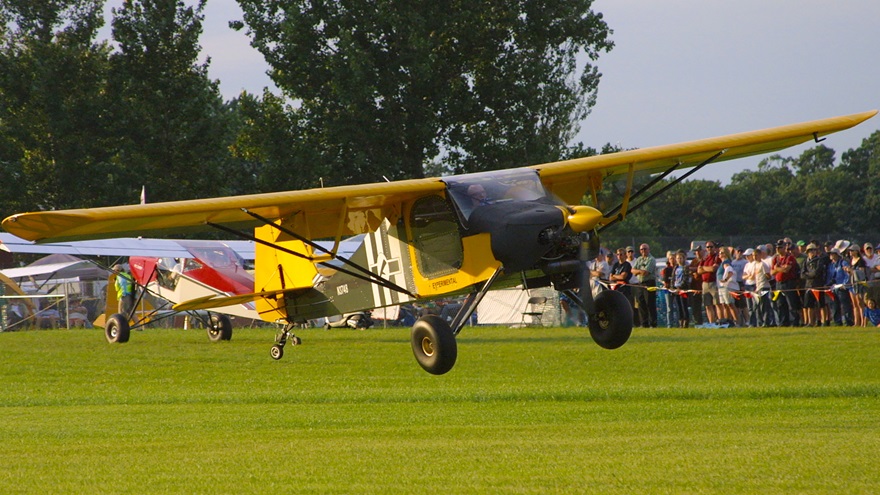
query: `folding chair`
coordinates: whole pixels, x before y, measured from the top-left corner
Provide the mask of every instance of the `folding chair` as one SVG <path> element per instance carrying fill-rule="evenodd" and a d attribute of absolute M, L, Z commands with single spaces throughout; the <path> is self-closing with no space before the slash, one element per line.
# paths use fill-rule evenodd
<path fill-rule="evenodd" d="M 547 298 L 542 296 L 533 296 L 528 299 L 526 309 L 522 314 L 521 325 L 524 326 L 538 326 L 542 325 L 542 320 L 544 305 L 546 304 Z M 527 317 L 531 320 L 528 324 L 524 321 Z"/>

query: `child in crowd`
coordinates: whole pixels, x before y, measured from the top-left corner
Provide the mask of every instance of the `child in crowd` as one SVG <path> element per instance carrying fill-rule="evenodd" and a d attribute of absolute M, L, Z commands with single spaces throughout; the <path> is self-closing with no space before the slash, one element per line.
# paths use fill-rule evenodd
<path fill-rule="evenodd" d="M 878 308 L 875 300 L 871 298 L 865 298 L 866 307 L 864 310 L 864 316 L 865 326 L 871 326 L 880 327 L 880 308 Z"/>

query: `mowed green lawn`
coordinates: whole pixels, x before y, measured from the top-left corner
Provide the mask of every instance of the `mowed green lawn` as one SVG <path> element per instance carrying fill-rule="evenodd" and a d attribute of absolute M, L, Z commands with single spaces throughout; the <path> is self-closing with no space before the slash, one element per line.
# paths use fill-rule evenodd
<path fill-rule="evenodd" d="M 202 331 L 154 330 L 133 333 L 128 345 L 107 345 L 100 329 L 0 333 L 0 493 L 667 493 L 880 493 L 880 332 L 876 329 L 637 329 L 629 343 L 614 352 L 597 347 L 584 329 L 466 328 L 459 338 L 459 362 L 449 374 L 437 377 L 420 370 L 411 353 L 408 330 L 302 330 L 303 346 L 288 346 L 281 362 L 268 357 L 273 334 L 266 330 L 236 330 L 231 342 L 210 344 Z"/>

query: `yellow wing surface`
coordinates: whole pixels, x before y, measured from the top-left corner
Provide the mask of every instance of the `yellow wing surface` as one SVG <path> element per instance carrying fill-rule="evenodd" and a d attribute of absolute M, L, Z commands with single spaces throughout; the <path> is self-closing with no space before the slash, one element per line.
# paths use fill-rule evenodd
<path fill-rule="evenodd" d="M 244 228 L 259 225 L 244 209 L 272 220 L 283 219 L 286 226 L 311 239 L 334 238 L 374 231 L 385 217 L 394 222 L 402 213 L 402 203 L 424 195 L 440 193 L 445 188 L 439 178 L 382 183 L 149 204 L 15 214 L 2 221 L 5 230 L 27 240 L 49 242 L 175 231 L 204 227 L 208 222 Z M 545 186 L 568 204 L 579 204 L 584 195 L 599 190 L 603 181 L 666 170 L 675 165 L 682 169 L 696 166 L 708 160 L 720 161 L 773 152 L 852 127 L 874 116 L 877 110 L 867 112 L 676 144 L 634 150 L 533 166 L 538 171 Z"/>
<path fill-rule="evenodd" d="M 5 230 L 27 240 L 47 242 L 88 239 L 127 235 L 140 235 L 145 232 L 170 232 L 203 227 L 209 223 L 245 228 L 259 225 L 258 221 L 244 211 L 249 211 L 268 219 L 288 218 L 288 224 L 308 238 L 316 239 L 358 234 L 374 230 L 382 218 L 396 218 L 401 203 L 423 195 L 443 191 L 444 185 L 437 179 L 419 179 L 404 181 L 271 193 L 134 205 L 26 213 L 7 217 L 2 224 Z"/>
<path fill-rule="evenodd" d="M 602 180 L 618 180 L 631 174 L 647 174 L 665 171 L 678 164 L 678 170 L 694 167 L 722 152 L 711 163 L 774 152 L 853 127 L 877 114 L 877 109 L 866 112 L 699 140 L 557 162 L 531 167 L 538 169 L 544 185 L 568 204 L 579 204 L 585 192 L 601 189 Z"/>

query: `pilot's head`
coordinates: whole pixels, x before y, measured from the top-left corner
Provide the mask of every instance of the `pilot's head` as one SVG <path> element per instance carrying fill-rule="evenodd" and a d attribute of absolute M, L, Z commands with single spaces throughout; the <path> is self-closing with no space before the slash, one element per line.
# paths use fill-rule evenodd
<path fill-rule="evenodd" d="M 487 198 L 487 194 L 483 186 L 479 184 L 472 184 L 467 189 L 467 193 L 476 206 L 485 202 Z"/>

